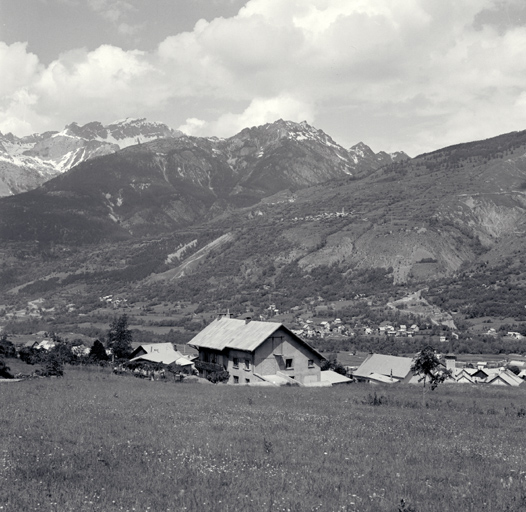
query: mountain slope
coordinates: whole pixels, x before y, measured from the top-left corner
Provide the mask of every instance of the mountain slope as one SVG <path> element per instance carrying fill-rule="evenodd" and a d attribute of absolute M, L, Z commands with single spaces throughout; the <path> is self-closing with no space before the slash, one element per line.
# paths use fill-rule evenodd
<path fill-rule="evenodd" d="M 494 311 L 506 312 L 508 296 L 516 297 L 513 311 L 523 311 L 522 298 L 526 272 L 526 132 L 516 132 L 491 139 L 454 146 L 362 172 L 348 152 L 311 127 L 280 122 L 244 131 L 229 139 L 180 137 L 144 143 L 83 163 L 33 191 L 0 200 L 0 281 L 3 291 L 18 291 L 18 297 L 61 293 L 77 302 L 79 292 L 98 301 L 100 290 L 165 301 L 192 300 L 204 311 L 217 311 L 217 307 L 262 310 L 275 303 L 280 310 L 303 304 L 310 308 L 321 297 L 328 301 L 366 296 L 382 305 L 408 287 L 419 290 L 429 287 L 436 303 L 446 293 L 442 281 L 455 288 L 448 301 L 480 316 L 486 309 L 475 308 L 479 295 L 484 294 Z M 259 164 L 265 159 L 277 161 L 274 167 Z M 494 304 L 493 291 L 499 292 L 500 304 Z M 468 295 L 474 280 L 477 286 L 475 295 Z"/>
<path fill-rule="evenodd" d="M 160 139 L 126 148 L 118 152 L 85 161 L 36 190 L 0 201 L 0 238 L 6 240 L 45 240 L 57 243 L 77 243 L 166 232 L 206 220 L 233 208 L 252 205 L 283 190 L 295 191 L 309 186 L 352 175 L 356 164 L 347 151 L 323 132 L 303 123 L 298 124 L 280 120 L 274 123 L 245 130 L 228 139 L 181 137 Z M 88 143 L 97 143 L 104 134 L 101 125 L 93 124 L 83 128 L 84 137 L 93 137 Z M 66 130 L 79 134 L 79 128 L 74 126 Z M 70 135 L 66 133 L 60 136 L 67 141 Z M 43 149 L 46 139 L 37 148 Z"/>

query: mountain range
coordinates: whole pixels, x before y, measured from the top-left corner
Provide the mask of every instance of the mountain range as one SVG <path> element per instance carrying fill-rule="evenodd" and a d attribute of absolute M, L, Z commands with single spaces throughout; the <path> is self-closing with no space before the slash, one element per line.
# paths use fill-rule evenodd
<path fill-rule="evenodd" d="M 93 122 L 80 126 L 76 123 L 69 124 L 61 132 L 53 131 L 22 137 L 17 137 L 11 133 L 4 135 L 0 133 L 0 197 L 11 195 L 35 188 L 55 176 L 88 159 L 112 153 L 128 146 L 161 138 L 182 136 L 181 132 L 176 131 L 161 123 L 149 122 L 145 119 L 136 119 L 128 118 L 104 126 L 99 122 Z"/>
<path fill-rule="evenodd" d="M 39 141 L 25 153 L 43 154 L 43 147 L 57 149 L 52 154 L 64 154 L 66 147 L 58 145 L 71 140 L 77 149 L 67 152 L 69 160 L 75 156 L 84 159 L 67 173 L 63 173 L 26 194 L 16 195 L 0 203 L 0 238 L 7 240 L 43 240 L 58 243 L 86 243 L 165 232 L 207 220 L 229 209 L 252 205 L 279 192 L 298 190 L 339 178 L 365 174 L 388 162 L 400 161 L 409 158 L 404 154 L 376 154 L 362 143 L 348 150 L 337 144 L 326 134 L 305 123 L 299 124 L 280 120 L 274 123 L 247 129 L 228 139 L 188 137 L 153 124 L 161 130 L 145 132 L 152 138 L 167 132 L 170 136 L 116 150 L 113 141 L 118 140 L 124 145 L 132 140 L 129 128 L 116 133 L 119 124 L 112 125 L 111 133 L 96 122 L 83 126 L 71 125 L 63 132 Z M 91 143 L 94 147 L 92 154 L 87 153 Z M 112 153 L 95 158 L 106 150 Z"/>
<path fill-rule="evenodd" d="M 164 300 L 187 299 L 211 309 L 228 300 L 233 304 L 255 304 L 271 293 L 274 302 L 290 306 L 319 295 L 335 300 L 361 295 L 396 294 L 403 288 L 443 290 L 444 279 L 461 294 L 475 279 L 482 293 L 492 289 L 492 298 L 502 290 L 519 298 L 523 286 L 526 243 L 526 132 L 514 132 L 485 140 L 459 144 L 411 158 L 404 154 L 375 153 L 362 143 L 346 150 L 328 135 L 308 124 L 281 120 L 261 126 L 248 128 L 228 139 L 191 137 L 172 133 L 167 137 L 158 138 L 86 160 L 32 190 L 0 199 L 0 277 L 4 278 L 0 292 L 9 294 L 76 293 L 82 288 L 84 297 L 104 291 L 130 293 L 131 282 L 136 295 Z M 96 142 L 100 127 L 94 126 L 89 130 Z M 464 307 L 473 307 L 463 295 Z"/>

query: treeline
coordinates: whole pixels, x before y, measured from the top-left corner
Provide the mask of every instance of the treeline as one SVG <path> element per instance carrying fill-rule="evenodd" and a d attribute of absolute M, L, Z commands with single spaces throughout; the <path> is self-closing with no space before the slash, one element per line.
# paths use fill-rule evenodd
<path fill-rule="evenodd" d="M 309 343 L 321 352 L 367 352 L 394 355 L 413 354 L 428 346 L 432 346 L 439 351 L 444 353 L 451 352 L 458 354 L 526 354 L 526 344 L 521 341 L 509 341 L 498 337 L 486 336 L 469 339 L 451 339 L 445 343 L 437 342 L 436 337 L 424 335 L 410 338 L 400 337 L 395 338 L 386 336 L 372 337 L 358 335 L 350 338 L 340 338 L 308 339 Z"/>

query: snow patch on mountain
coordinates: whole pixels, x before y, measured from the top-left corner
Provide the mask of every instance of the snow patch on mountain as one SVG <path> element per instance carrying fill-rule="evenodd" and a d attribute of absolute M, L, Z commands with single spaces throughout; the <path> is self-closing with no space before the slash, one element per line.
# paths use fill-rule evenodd
<path fill-rule="evenodd" d="M 9 166 L 9 177 L 0 176 L 0 182 L 4 185 L 0 189 L 0 196 L 16 194 L 39 185 L 44 181 L 64 172 L 88 159 L 109 154 L 133 145 L 144 143 L 163 138 L 176 138 L 182 136 L 181 132 L 172 129 L 162 123 L 148 121 L 144 119 L 126 118 L 105 126 L 96 121 L 81 126 L 74 122 L 68 125 L 60 132 L 53 131 L 19 138 L 10 133 L 6 135 L 0 134 L 0 160 Z M 8 175 L 4 168 L 3 174 Z"/>

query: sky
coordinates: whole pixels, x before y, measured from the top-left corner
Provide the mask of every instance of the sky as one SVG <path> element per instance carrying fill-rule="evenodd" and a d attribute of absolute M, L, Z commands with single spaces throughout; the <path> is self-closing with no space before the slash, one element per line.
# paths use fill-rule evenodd
<path fill-rule="evenodd" d="M 0 131 L 20 136 L 48 130 L 62 130 L 66 124 L 99 121 L 105 124 L 128 116 L 163 122 L 190 135 L 228 137 L 246 128 L 281 119 L 307 122 L 329 134 L 338 143 L 347 148 L 361 141 L 378 151 L 404 151 L 412 156 L 450 145 L 526 129 L 526 1 L 517 0 L 0 0 Z"/>

